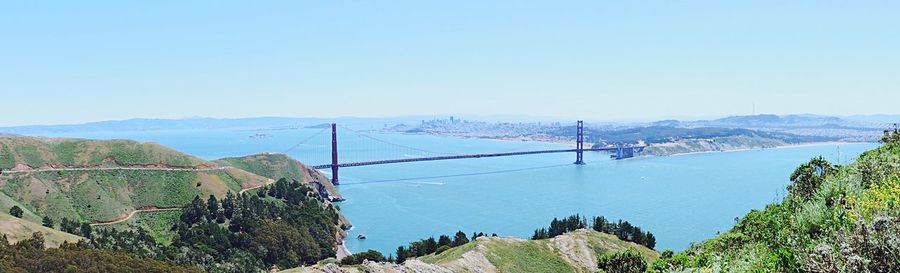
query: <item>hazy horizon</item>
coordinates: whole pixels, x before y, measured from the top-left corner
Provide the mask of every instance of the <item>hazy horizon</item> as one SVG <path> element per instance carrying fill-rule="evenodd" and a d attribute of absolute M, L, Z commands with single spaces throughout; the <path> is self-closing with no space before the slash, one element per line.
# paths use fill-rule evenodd
<path fill-rule="evenodd" d="M 265 116 L 352 116 L 367 117 L 463 114 L 477 116 L 529 116 L 608 121 L 643 121 L 674 118 L 707 118 L 734 115 L 812 113 L 826 115 L 895 114 L 900 95 L 900 38 L 899 2 L 827 3 L 817 1 L 689 2 L 658 1 L 637 3 L 575 1 L 562 3 L 477 1 L 445 3 L 405 2 L 280 2 L 252 5 L 233 2 L 178 2 L 140 3 L 98 1 L 51 3 L 17 1 L 0 3 L 0 33 L 8 43 L 0 44 L 0 92 L 4 103 L 0 110 L 0 126 L 43 124 L 68 124 L 139 117 L 172 118 L 199 116 L 230 118 Z"/>
<path fill-rule="evenodd" d="M 283 118 L 288 119 L 316 119 L 329 120 L 352 119 L 392 120 L 414 119 L 447 119 L 451 117 L 473 121 L 498 122 L 562 122 L 580 120 L 597 123 L 644 123 L 668 120 L 691 121 L 713 120 L 723 118 L 737 116 L 752 116 L 751 114 L 743 115 L 734 115 L 699 117 L 682 117 L 672 116 L 639 120 L 607 120 L 576 117 L 548 117 L 521 115 L 491 115 L 483 116 L 459 114 L 431 114 L 427 115 L 372 116 L 336 116 L 332 117 L 320 116 L 261 116 L 227 117 L 194 116 L 169 118 L 141 117 L 118 119 L 92 120 L 80 122 L 64 123 L 43 123 L 12 125 L 6 125 L 0 124 L 0 128 L 39 126 L 59 126 L 80 125 L 107 122 L 121 122 L 137 120 L 150 120 L 173 121 L 196 120 L 206 119 L 223 120 L 264 119 L 268 118 L 275 119 Z M 831 115 L 807 113 L 773 114 L 767 113 L 757 113 L 754 115 L 800 116 L 811 116 L 834 117 L 849 119 L 858 119 L 862 117 L 875 118 L 881 117 L 886 118 L 896 118 L 900 123 L 900 115 L 888 114 L 864 114 L 842 115 Z"/>

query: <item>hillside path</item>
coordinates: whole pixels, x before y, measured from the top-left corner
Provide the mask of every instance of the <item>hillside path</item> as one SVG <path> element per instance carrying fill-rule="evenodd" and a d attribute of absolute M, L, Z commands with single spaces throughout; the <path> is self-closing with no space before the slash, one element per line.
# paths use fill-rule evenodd
<path fill-rule="evenodd" d="M 133 210 L 128 214 L 124 217 L 112 221 L 108 221 L 93 223 L 90 225 L 94 226 L 111 225 L 121 223 L 129 220 L 135 215 L 140 212 L 148 212 L 169 211 L 180 210 L 183 208 L 147 208 L 145 209 L 139 209 Z M 252 187 L 246 189 L 242 189 L 239 193 L 239 195 L 247 191 L 269 185 L 275 182 L 273 179 L 268 179 L 267 183 L 263 185 Z"/>
<path fill-rule="evenodd" d="M 271 179 L 268 179 L 267 183 L 263 185 L 257 186 L 252 187 L 240 190 L 238 193 L 238 195 L 240 195 L 250 190 L 251 190 L 263 187 L 274 183 L 275 181 L 276 180 L 269 178 Z"/>
<path fill-rule="evenodd" d="M 168 211 L 181 210 L 181 208 L 148 208 L 144 209 L 137 209 L 132 211 L 126 216 L 116 220 L 110 221 L 100 222 L 89 224 L 92 226 L 96 226 L 111 225 L 121 223 L 127 221 L 139 212 L 147 212 Z"/>
<path fill-rule="evenodd" d="M 222 170 L 233 168 L 229 166 L 219 166 L 221 167 L 209 168 L 169 168 L 147 167 L 99 167 L 77 168 L 44 168 L 25 170 L 3 170 L 1 174 L 35 173 L 57 171 L 78 171 L 101 170 L 148 170 L 171 171 L 191 171 L 198 172 Z"/>

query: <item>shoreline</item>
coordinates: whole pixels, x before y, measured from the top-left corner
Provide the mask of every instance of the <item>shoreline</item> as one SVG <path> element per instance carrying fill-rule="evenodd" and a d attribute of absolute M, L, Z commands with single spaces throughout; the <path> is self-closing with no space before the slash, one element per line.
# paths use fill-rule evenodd
<path fill-rule="evenodd" d="M 502 137 L 484 137 L 472 136 L 449 134 L 418 133 L 399 132 L 393 131 L 379 131 L 382 133 L 388 133 L 404 135 L 421 136 L 427 136 L 446 137 L 460 139 L 470 139 L 489 140 L 509 142 L 533 142 L 544 143 L 557 144 L 569 146 L 575 146 L 576 144 L 574 140 L 570 141 L 564 141 L 560 140 L 552 141 L 524 138 Z M 587 144 L 593 144 L 591 143 L 586 143 Z"/>
<path fill-rule="evenodd" d="M 349 250 L 346 246 L 346 241 L 343 237 L 341 241 L 336 250 L 336 258 L 339 260 L 345 257 L 352 255 L 353 253 L 349 251 Z"/>
<path fill-rule="evenodd" d="M 831 141 L 826 142 L 814 142 L 793 144 L 783 145 L 772 147 L 765 147 L 745 148 L 728 150 L 708 151 L 701 151 L 682 153 L 678 153 L 667 155 L 662 155 L 658 156 L 652 155 L 642 156 L 645 157 L 658 157 L 681 156 L 699 154 L 718 153 L 735 152 L 752 151 L 756 150 L 775 149 L 788 149 L 792 148 L 813 147 L 820 146 L 837 145 L 860 144 L 867 144 L 872 142 L 853 142 Z"/>
<path fill-rule="evenodd" d="M 634 158 L 643 157 L 653 157 L 676 156 L 710 153 L 731 152 L 748 151 L 766 149 L 781 149 L 832 145 L 863 144 L 874 142 L 859 142 L 837 141 L 827 141 L 823 142 L 812 142 L 782 145 L 771 147 L 755 147 L 725 150 L 698 151 L 682 153 L 675 153 L 667 155 L 645 155 L 637 156 Z M 461 139 L 474 139 L 489 140 L 509 142 L 533 142 L 555 144 L 570 146 L 575 147 L 575 141 L 548 141 L 535 139 L 503 137 L 481 137 L 460 135 L 448 134 L 418 133 L 399 132 L 389 131 L 383 131 L 387 133 L 393 133 L 405 135 L 422 135 L 454 138 Z M 589 145 L 587 148 L 593 147 L 593 143 L 585 143 Z M 652 147 L 652 144 L 648 144 L 648 147 Z"/>

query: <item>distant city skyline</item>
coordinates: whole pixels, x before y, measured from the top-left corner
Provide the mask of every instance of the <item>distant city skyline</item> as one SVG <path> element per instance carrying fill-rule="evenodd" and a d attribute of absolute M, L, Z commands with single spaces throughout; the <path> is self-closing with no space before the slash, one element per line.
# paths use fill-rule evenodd
<path fill-rule="evenodd" d="M 236 118 L 270 116 L 296 117 L 507 116 L 606 121 L 645 121 L 665 119 L 702 119 L 751 114 L 817 114 L 821 115 L 900 114 L 900 27 L 900 1 L 844 2 L 800 1 L 649 1 L 616 3 L 589 1 L 549 2 L 496 1 L 411 2 L 328 2 L 280 1 L 263 3 L 217 2 L 131 2 L 97 1 L 43 3 L 31 1 L 0 2 L 0 77 L 0 127 L 41 124 L 68 124 L 137 118 L 175 119 L 189 117 Z"/>

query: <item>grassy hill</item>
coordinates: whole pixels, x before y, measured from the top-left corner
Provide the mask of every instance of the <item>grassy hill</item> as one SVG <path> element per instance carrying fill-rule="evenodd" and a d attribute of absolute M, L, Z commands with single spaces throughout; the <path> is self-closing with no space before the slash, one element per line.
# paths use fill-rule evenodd
<path fill-rule="evenodd" d="M 64 217 L 82 222 L 106 222 L 120 219 L 136 209 L 151 208 L 175 208 L 190 203 L 195 196 L 214 195 L 221 198 L 228 192 L 234 192 L 262 186 L 284 177 L 306 182 L 319 181 L 333 189 L 322 174 L 307 168 L 298 162 L 283 155 L 262 155 L 225 159 L 214 162 L 204 160 L 152 143 L 144 143 L 126 140 L 96 140 L 4 136 L 0 138 L 0 169 L 7 172 L 0 174 L 0 210 L 7 211 L 13 206 L 18 206 L 25 210 L 24 219 L 39 223 L 42 216 L 48 216 L 58 222 Z M 133 169 L 116 169 L 120 167 Z"/>
<path fill-rule="evenodd" d="M 287 178 L 303 182 L 309 184 L 313 184 L 311 187 L 321 194 L 326 193 L 334 200 L 341 200 L 343 199 L 337 191 L 331 181 L 323 174 L 283 154 L 265 153 L 248 156 L 225 158 L 214 161 L 214 162 L 223 166 L 230 166 L 244 170 L 254 174 L 273 179 Z"/>
<path fill-rule="evenodd" d="M 177 167 L 213 167 L 209 163 L 198 158 L 184 154 L 155 143 L 144 143 L 128 140 L 114 140 L 106 141 L 75 139 L 29 137 L 11 136 L 0 136 L 0 169 L 7 170 L 17 168 L 30 168 L 74 166 L 100 166 L 104 167 L 161 165 Z"/>
<path fill-rule="evenodd" d="M 612 235 L 584 229 L 550 239 L 536 240 L 527 240 L 509 237 L 480 237 L 476 240 L 460 246 L 452 248 L 439 254 L 434 254 L 407 261 L 400 265 L 384 263 L 373 263 L 341 268 L 348 272 L 512 272 L 516 273 L 539 272 L 598 272 L 598 255 L 607 253 L 620 252 L 633 249 L 639 252 L 651 263 L 661 256 L 655 251 L 634 243 L 622 241 Z M 286 270 L 281 273 L 319 272 L 324 269 L 337 267 L 334 265 L 319 265 L 319 266 Z"/>
<path fill-rule="evenodd" d="M 34 232 L 40 232 L 44 235 L 45 241 L 45 246 L 52 247 L 57 247 L 64 242 L 76 243 L 82 239 L 82 237 L 63 232 L 58 230 L 52 229 L 30 221 L 14 217 L 8 214 L 0 212 L 0 233 L 6 236 L 9 243 L 14 243 L 31 237 Z"/>

